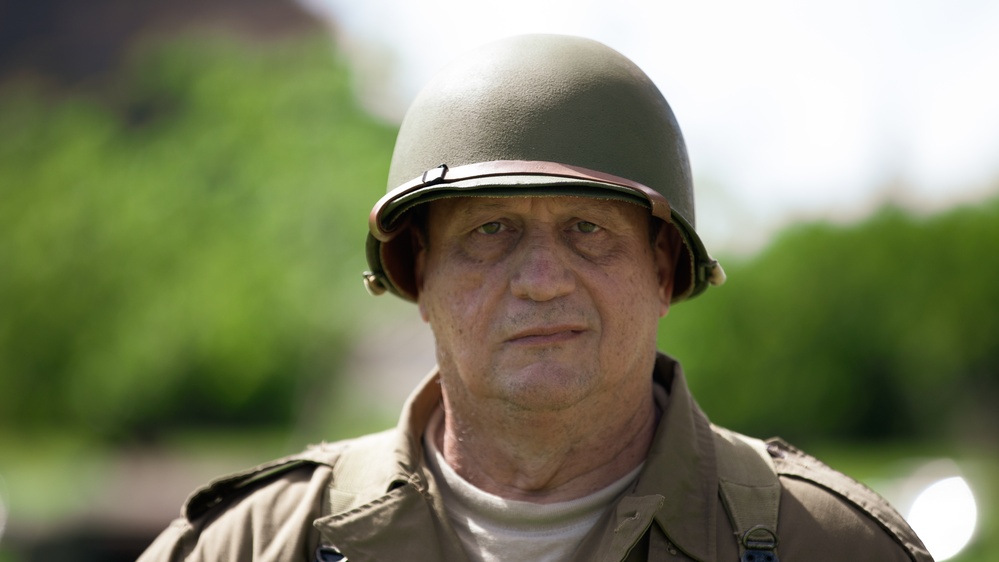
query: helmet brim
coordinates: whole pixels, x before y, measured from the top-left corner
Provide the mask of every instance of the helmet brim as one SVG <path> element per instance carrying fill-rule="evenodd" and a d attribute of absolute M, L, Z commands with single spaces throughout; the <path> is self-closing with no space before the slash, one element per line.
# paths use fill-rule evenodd
<path fill-rule="evenodd" d="M 702 292 L 717 273 L 704 272 L 705 266 L 720 271 L 716 261 L 711 259 L 690 223 L 678 213 L 672 210 L 664 197 L 655 190 L 631 180 L 577 167 L 547 162 L 497 161 L 457 167 L 452 170 L 443 165 L 391 191 L 374 206 L 370 215 L 367 257 L 371 270 L 365 273 L 365 283 L 371 293 L 379 294 L 387 290 L 407 300 L 416 301 L 418 292 L 413 274 L 413 243 L 409 230 L 409 211 L 422 204 L 451 197 L 536 197 L 571 196 L 623 201 L 640 205 L 650 210 L 652 216 L 674 227 L 679 233 L 683 242 L 682 255 L 678 257 L 674 283 L 673 302 L 680 301 Z"/>

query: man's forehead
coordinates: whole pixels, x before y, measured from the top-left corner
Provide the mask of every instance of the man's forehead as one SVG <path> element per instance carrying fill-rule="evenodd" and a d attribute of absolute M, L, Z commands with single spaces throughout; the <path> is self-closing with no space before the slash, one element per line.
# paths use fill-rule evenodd
<path fill-rule="evenodd" d="M 484 212 L 500 211 L 525 212 L 535 209 L 542 209 L 547 212 L 568 213 L 584 210 L 591 212 L 622 213 L 635 213 L 642 211 L 647 214 L 647 208 L 640 204 L 613 199 L 580 196 L 539 194 L 535 195 L 495 197 L 483 196 L 451 197 L 427 203 L 430 208 L 444 210 L 449 214 L 468 215 Z"/>

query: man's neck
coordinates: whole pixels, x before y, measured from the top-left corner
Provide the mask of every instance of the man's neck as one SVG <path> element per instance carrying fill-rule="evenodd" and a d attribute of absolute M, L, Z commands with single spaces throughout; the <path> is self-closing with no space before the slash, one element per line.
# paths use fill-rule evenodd
<path fill-rule="evenodd" d="M 644 461 L 656 430 L 659 414 L 650 385 L 648 392 L 641 400 L 623 402 L 609 409 L 581 403 L 578 408 L 553 412 L 532 412 L 512 409 L 502 404 L 481 405 L 473 412 L 455 411 L 449 407 L 445 395 L 445 420 L 434 439 L 448 464 L 462 477 L 480 489 L 508 499 L 546 503 L 566 501 L 586 496 L 609 485 L 627 474 Z"/>

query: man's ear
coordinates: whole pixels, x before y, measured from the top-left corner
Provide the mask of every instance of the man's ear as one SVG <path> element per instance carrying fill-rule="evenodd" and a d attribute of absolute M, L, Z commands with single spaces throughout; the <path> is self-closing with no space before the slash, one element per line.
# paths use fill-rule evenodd
<path fill-rule="evenodd" d="M 676 267 L 678 258 L 681 253 L 681 236 L 675 227 L 669 223 L 661 222 L 658 226 L 653 247 L 654 257 L 656 264 L 660 305 L 660 317 L 664 317 L 668 313 L 673 293 Z"/>

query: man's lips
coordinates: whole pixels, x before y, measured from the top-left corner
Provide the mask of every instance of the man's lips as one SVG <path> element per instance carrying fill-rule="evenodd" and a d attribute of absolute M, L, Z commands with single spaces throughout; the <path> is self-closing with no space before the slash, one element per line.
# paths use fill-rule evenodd
<path fill-rule="evenodd" d="M 507 339 L 507 342 L 518 344 L 549 344 L 558 343 L 572 339 L 578 336 L 587 330 L 586 326 L 572 325 L 558 325 L 554 326 L 549 326 L 537 327 L 520 330 Z"/>

